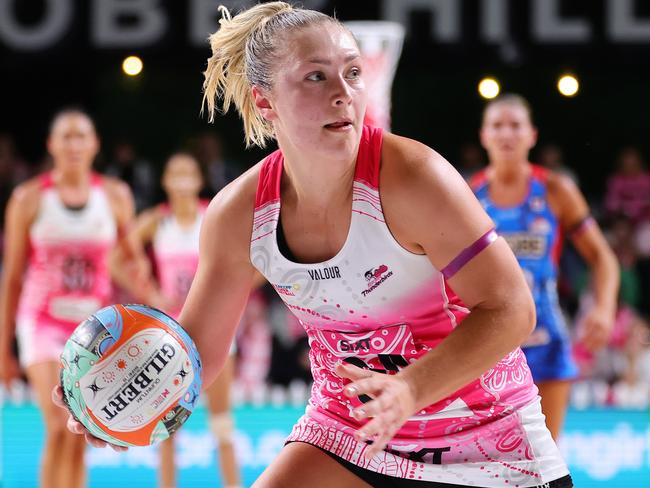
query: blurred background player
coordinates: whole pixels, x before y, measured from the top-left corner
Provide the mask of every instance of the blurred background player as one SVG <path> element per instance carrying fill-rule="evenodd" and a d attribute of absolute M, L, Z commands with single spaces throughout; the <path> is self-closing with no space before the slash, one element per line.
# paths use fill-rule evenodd
<path fill-rule="evenodd" d="M 134 227 L 126 239 L 131 250 L 117 249 L 111 260 L 112 273 L 116 282 L 146 303 L 163 310 L 173 317 L 178 318 L 198 266 L 198 239 L 202 219 L 207 204 L 198 197 L 203 185 L 199 164 L 190 154 L 176 153 L 169 158 L 164 167 L 162 183 L 168 202 L 144 211 L 137 219 Z M 234 370 L 234 355 L 231 353 L 221 374 L 206 391 L 210 418 L 210 428 L 217 441 L 223 482 L 227 488 L 241 486 L 233 443 L 233 422 L 230 410 L 230 391 Z M 160 487 L 171 488 L 177 486 L 173 437 L 160 444 Z M 157 286 L 148 279 L 151 275 L 146 272 L 149 268 L 144 250 L 151 245 L 157 279 Z M 131 280 L 133 268 L 145 271 L 136 281 Z M 134 266 L 128 259 L 130 255 L 141 261 Z"/>
<path fill-rule="evenodd" d="M 577 375 L 577 368 L 571 356 L 570 337 L 558 303 L 557 288 L 557 264 L 563 233 L 568 236 L 591 270 L 593 278 L 594 305 L 583 319 L 579 339 L 588 350 L 600 349 L 607 343 L 613 326 L 616 309 L 619 271 L 615 257 L 590 212 L 584 197 L 569 177 L 532 164 L 527 158 L 537 139 L 537 129 L 533 126 L 530 107 L 525 99 L 517 95 L 504 95 L 488 103 L 484 111 L 480 137 L 489 159 L 488 167 L 473 178 L 471 184 L 478 198 L 497 226 L 497 232 L 506 238 L 523 269 L 535 301 L 537 314 L 536 329 L 522 346 L 542 399 L 542 410 L 553 437 L 557 439 L 561 430 L 568 402 L 571 382 Z"/>
<path fill-rule="evenodd" d="M 19 375 L 19 367 L 13 349 L 14 336 L 18 339 L 20 363 L 33 389 L 45 423 L 46 434 L 40 477 L 42 487 L 80 487 L 85 485 L 84 441 L 66 429 L 67 414 L 51 402 L 51 390 L 59 381 L 59 356 L 67 339 L 78 323 L 100 308 L 110 303 L 112 292 L 108 261 L 109 252 L 133 216 L 133 201 L 128 186 L 111 178 L 101 177 L 92 171 L 92 165 L 100 146 L 94 123 L 88 114 L 72 107 L 58 112 L 53 119 L 47 140 L 47 149 L 53 161 L 53 169 L 16 187 L 7 206 L 5 228 L 6 243 L 0 298 L 0 374 L 7 385 Z"/>

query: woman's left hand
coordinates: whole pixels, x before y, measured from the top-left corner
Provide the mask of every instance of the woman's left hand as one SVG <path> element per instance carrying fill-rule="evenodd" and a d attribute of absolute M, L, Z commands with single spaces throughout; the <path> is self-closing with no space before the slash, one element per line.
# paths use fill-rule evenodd
<path fill-rule="evenodd" d="M 356 431 L 355 436 L 358 442 L 372 441 L 371 445 L 365 453 L 366 457 L 370 458 L 382 451 L 408 418 L 414 414 L 416 409 L 415 395 L 407 381 L 399 375 L 391 375 L 375 372 L 340 362 L 336 367 L 336 373 L 341 377 L 353 381 L 344 388 L 345 395 L 349 397 L 357 397 L 361 395 L 367 395 L 373 399 L 353 410 L 352 415 L 356 420 L 371 419 L 363 427 Z"/>
<path fill-rule="evenodd" d="M 593 307 L 586 315 L 583 320 L 581 330 L 580 339 L 583 345 L 590 351 L 595 352 L 608 344 L 613 328 L 615 317 L 611 311 L 601 307 Z"/>

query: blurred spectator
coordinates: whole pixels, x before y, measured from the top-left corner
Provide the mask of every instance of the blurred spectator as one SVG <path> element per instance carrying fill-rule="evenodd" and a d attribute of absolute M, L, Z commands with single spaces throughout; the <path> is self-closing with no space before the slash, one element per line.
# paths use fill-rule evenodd
<path fill-rule="evenodd" d="M 650 318 L 650 218 L 647 218 L 637 225 L 635 240 L 636 247 L 638 254 L 637 269 L 639 274 L 640 284 L 640 301 L 638 305 L 639 312 L 647 318 Z"/>
<path fill-rule="evenodd" d="M 482 169 L 486 164 L 482 148 L 477 144 L 469 142 L 461 145 L 459 156 L 456 166 L 457 170 L 466 181 L 469 181 L 473 175 Z"/>
<path fill-rule="evenodd" d="M 22 158 L 18 155 L 12 134 L 4 133 L 0 133 L 0 258 L 2 257 L 4 240 L 3 235 L 5 212 L 6 205 L 13 189 L 16 185 L 27 179 L 30 175 L 30 168 Z"/>
<path fill-rule="evenodd" d="M 194 142 L 194 148 L 193 153 L 198 160 L 201 166 L 205 176 L 206 186 L 210 197 L 214 195 L 230 182 L 235 179 L 238 174 L 231 164 L 224 159 L 223 146 L 221 137 L 216 132 L 205 132 L 198 134 Z"/>
<path fill-rule="evenodd" d="M 627 341 L 624 348 L 625 362 L 624 370 L 612 388 L 612 400 L 615 406 L 625 408 L 647 408 L 650 404 L 650 349 L 648 345 L 649 333 L 648 324 L 637 316 L 632 318 Z"/>
<path fill-rule="evenodd" d="M 152 205 L 156 191 L 158 187 L 158 179 L 150 163 L 138 156 L 134 146 L 131 142 L 123 140 L 118 142 L 113 148 L 112 159 L 105 169 L 106 174 L 116 177 L 126 182 L 131 189 L 135 199 L 136 209 L 138 212 Z"/>
<path fill-rule="evenodd" d="M 620 216 L 612 223 L 608 232 L 608 238 L 620 264 L 621 275 L 621 279 L 619 291 L 619 300 L 622 305 L 627 305 L 638 309 L 641 293 L 640 284 L 640 280 L 637 268 L 638 255 L 635 240 L 634 225 L 632 221 L 627 218 Z"/>
<path fill-rule="evenodd" d="M 610 215 L 621 214 L 631 219 L 636 223 L 650 216 L 650 172 L 645 168 L 641 153 L 637 148 L 630 146 L 623 148 L 617 160 L 617 170 L 607 179 L 607 189 L 605 203 L 605 208 Z"/>
<path fill-rule="evenodd" d="M 0 133 L 0 209 L 3 213 L 0 217 L 0 224 L 2 224 L 4 217 L 4 211 L 7 201 L 12 190 L 16 185 L 27 179 L 30 175 L 30 169 L 26 162 L 18 155 L 13 137 L 7 133 Z"/>
<path fill-rule="evenodd" d="M 620 264 L 621 276 L 619 295 L 619 303 L 614 328 L 607 347 L 595 354 L 588 351 L 578 343 L 574 346 L 574 355 L 580 369 L 581 377 L 589 382 L 578 385 L 573 399 L 579 403 L 589 397 L 592 404 L 601 405 L 607 404 L 625 408 L 645 408 L 650 406 L 650 350 L 648 346 L 649 333 L 647 324 L 637 310 L 644 294 L 637 265 L 639 257 L 635 240 L 634 223 L 630 218 L 619 215 L 612 222 L 606 234 Z M 576 317 L 576 331 L 579 333 L 583 316 L 593 298 L 588 292 L 584 291 L 580 293 L 580 307 Z M 584 272 L 578 289 L 587 290 L 588 273 Z"/>
<path fill-rule="evenodd" d="M 579 181 L 575 172 L 564 164 L 564 157 L 562 149 L 557 144 L 547 144 L 538 149 L 537 163 L 551 170 L 568 176 L 575 184 L 579 186 Z"/>
<path fill-rule="evenodd" d="M 617 312 L 615 325 L 608 346 L 594 354 L 577 344 L 574 349 L 574 355 L 579 366 L 582 381 L 577 384 L 573 396 L 574 406 L 583 407 L 593 405 L 612 405 L 625 408 L 646 408 L 650 406 L 650 349 L 648 345 L 648 325 L 631 307 L 623 306 Z"/>
<path fill-rule="evenodd" d="M 638 274 L 640 292 L 637 305 L 640 312 L 646 316 L 650 316 L 650 172 L 645 167 L 641 153 L 637 148 L 630 146 L 623 148 L 618 158 L 616 172 L 608 178 L 605 206 L 609 214 L 621 214 L 630 219 L 634 225 L 634 246 L 636 254 L 636 262 L 635 266 Z"/>

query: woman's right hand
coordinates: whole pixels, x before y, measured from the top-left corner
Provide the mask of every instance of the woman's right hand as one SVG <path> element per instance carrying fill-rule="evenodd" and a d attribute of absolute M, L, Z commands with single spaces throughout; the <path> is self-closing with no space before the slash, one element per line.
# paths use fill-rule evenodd
<path fill-rule="evenodd" d="M 65 409 L 68 414 L 67 429 L 75 434 L 84 435 L 86 442 L 93 447 L 100 448 L 111 447 L 114 451 L 121 452 L 127 451 L 128 447 L 119 446 L 109 443 L 92 435 L 81 423 L 75 420 L 73 416 L 69 413 L 68 409 L 63 400 L 63 391 L 60 385 L 56 385 L 52 391 L 52 401 L 59 407 Z"/>
<path fill-rule="evenodd" d="M 7 389 L 10 389 L 13 382 L 20 378 L 20 369 L 17 358 L 14 353 L 6 348 L 2 348 L 0 351 L 0 381 L 4 384 Z"/>

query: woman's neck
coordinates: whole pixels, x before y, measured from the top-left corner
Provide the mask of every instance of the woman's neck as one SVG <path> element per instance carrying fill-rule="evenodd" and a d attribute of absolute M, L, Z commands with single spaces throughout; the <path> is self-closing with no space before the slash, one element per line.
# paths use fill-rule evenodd
<path fill-rule="evenodd" d="M 294 203 L 305 209 L 319 210 L 349 203 L 356 165 L 356 152 L 354 157 L 346 161 L 300 154 L 296 151 L 283 149 L 284 167 L 282 179 L 283 203 Z"/>
<path fill-rule="evenodd" d="M 90 178 L 90 171 L 82 171 L 70 170 L 66 171 L 55 167 L 52 171 L 52 177 L 55 183 L 60 186 L 73 187 L 83 187 L 88 185 Z"/>
<path fill-rule="evenodd" d="M 189 224 L 194 222 L 198 214 L 199 202 L 198 198 L 194 197 L 175 197 L 177 198 L 170 197 L 169 203 L 172 213 L 178 222 L 182 224 Z"/>
<path fill-rule="evenodd" d="M 531 163 L 525 159 L 522 159 L 518 161 L 503 161 L 493 160 L 490 162 L 489 169 L 490 177 L 500 182 L 509 183 L 515 182 L 524 179 L 528 179 L 531 171 Z"/>

